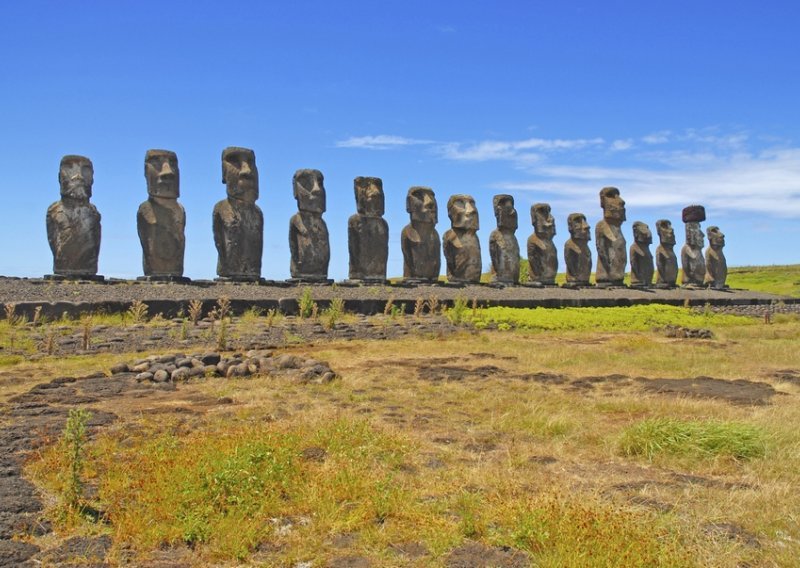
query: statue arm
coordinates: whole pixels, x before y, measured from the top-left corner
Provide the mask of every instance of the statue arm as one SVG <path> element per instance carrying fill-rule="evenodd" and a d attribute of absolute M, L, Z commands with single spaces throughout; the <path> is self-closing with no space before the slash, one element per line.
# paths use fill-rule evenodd
<path fill-rule="evenodd" d="M 502 247 L 499 241 L 500 237 L 493 232 L 490 236 L 489 245 L 489 249 L 491 261 L 493 267 L 498 267 L 501 265 L 503 256 L 502 253 Z"/>
<path fill-rule="evenodd" d="M 348 247 L 351 265 L 360 258 L 359 220 L 357 215 L 352 215 L 348 221 Z"/>

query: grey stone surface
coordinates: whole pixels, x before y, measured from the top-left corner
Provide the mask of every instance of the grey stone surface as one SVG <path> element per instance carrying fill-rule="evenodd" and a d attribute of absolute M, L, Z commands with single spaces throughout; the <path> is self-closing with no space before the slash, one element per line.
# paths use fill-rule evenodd
<path fill-rule="evenodd" d="M 87 157 L 72 155 L 62 157 L 59 170 L 59 179 L 61 198 L 47 209 L 46 222 L 48 240 L 53 256 L 53 272 L 57 275 L 71 277 L 91 277 L 97 274 L 101 234 L 100 215 L 95 206 L 89 202 L 91 195 L 94 175 L 92 162 Z"/>
<path fill-rule="evenodd" d="M 727 288 L 726 284 L 727 274 L 727 264 L 723 249 L 725 245 L 725 236 L 717 226 L 710 226 L 707 230 L 709 245 L 705 253 L 706 276 L 704 280 L 705 284 L 714 289 L 722 289 Z"/>
<path fill-rule="evenodd" d="M 436 281 L 439 277 L 441 266 L 441 245 L 439 235 L 435 227 L 438 222 L 438 208 L 434 192 L 430 187 L 414 186 L 409 189 L 406 201 L 406 209 L 410 216 L 411 221 L 401 232 L 401 245 L 404 261 L 404 279 L 419 281 Z"/>
<path fill-rule="evenodd" d="M 630 281 L 632 286 L 641 287 L 651 287 L 653 282 L 654 270 L 654 260 L 650 248 L 652 241 L 652 234 L 648 225 L 638 221 L 633 224 L 634 243 L 630 246 L 630 254 L 631 272 Z"/>
<path fill-rule="evenodd" d="M 256 203 L 259 196 L 259 180 L 254 151 L 250 149 L 237 147 L 227 147 L 222 154 L 222 181 L 226 186 L 227 198 L 218 202 L 213 209 L 213 231 L 215 244 L 218 252 L 217 275 L 222 278 L 246 281 L 257 281 L 261 274 L 263 243 L 263 213 Z"/>
<path fill-rule="evenodd" d="M 531 218 L 534 231 L 527 241 L 527 251 L 529 267 L 530 281 L 547 286 L 555 285 L 555 281 L 558 268 L 558 260 L 557 251 L 552 239 L 556 233 L 555 221 L 552 215 L 550 205 L 545 203 L 536 203 L 531 208 Z"/>
<path fill-rule="evenodd" d="M 385 204 L 382 180 L 376 177 L 357 177 L 354 181 L 354 189 L 357 207 L 357 213 L 351 216 L 348 221 L 349 278 L 354 280 L 375 281 L 382 281 L 386 279 L 389 234 L 387 221 L 383 218 Z"/>
<path fill-rule="evenodd" d="M 143 270 L 145 276 L 159 278 L 182 278 L 184 268 L 185 232 L 186 215 L 183 207 L 177 200 L 180 195 L 178 162 L 176 154 L 172 151 L 151 149 L 147 151 L 145 158 L 145 177 L 147 181 L 148 199 L 140 205 L 137 214 L 137 229 L 143 252 Z"/>
<path fill-rule="evenodd" d="M 298 205 L 298 212 L 290 219 L 289 240 L 291 256 L 290 272 L 293 279 L 312 281 L 323 281 L 327 279 L 330 254 L 329 233 L 322 215 L 326 210 L 326 196 L 323 175 L 318 169 L 300 169 L 295 172 L 293 179 L 293 193 Z"/>
<path fill-rule="evenodd" d="M 479 224 L 478 212 L 474 200 L 471 196 L 463 194 L 457 194 L 450 197 L 448 201 L 448 216 L 451 222 L 451 228 L 447 230 L 443 236 L 443 250 L 447 266 L 447 276 L 449 282 L 479 282 L 482 268 L 480 244 L 477 235 Z"/>
<path fill-rule="evenodd" d="M 598 256 L 596 274 L 596 281 L 598 285 L 612 285 L 619 286 L 623 284 L 627 262 L 627 253 L 626 242 L 620 226 L 626 219 L 625 201 L 621 198 L 618 188 L 612 187 L 605 187 L 600 192 L 600 201 L 603 212 L 603 219 L 597 223 L 595 229 L 596 247 Z"/>
<path fill-rule="evenodd" d="M 519 283 L 520 265 L 520 255 L 519 244 L 515 234 L 518 227 L 518 215 L 514 205 L 514 200 L 511 195 L 502 194 L 493 196 L 493 206 L 497 224 L 497 228 L 490 233 L 489 247 L 493 271 L 493 281 L 505 284 L 515 284 Z"/>
<path fill-rule="evenodd" d="M 564 258 L 566 266 L 566 285 L 571 286 L 589 286 L 592 267 L 592 258 L 588 243 L 590 239 L 590 226 L 587 221 L 586 216 L 581 213 L 573 213 L 568 216 L 568 227 L 571 238 L 566 241 L 564 248 Z"/>
<path fill-rule="evenodd" d="M 656 222 L 656 226 L 659 237 L 660 243 L 656 250 L 656 257 L 657 279 L 656 286 L 660 288 L 675 288 L 678 275 L 678 264 L 677 257 L 673 249 L 676 242 L 674 230 L 670 221 L 663 219 Z"/>
<path fill-rule="evenodd" d="M 693 205 L 685 208 L 682 213 L 682 218 L 685 224 L 686 242 L 681 250 L 682 282 L 683 286 L 704 286 L 706 268 L 702 248 L 704 244 L 704 234 L 699 223 L 705 220 L 705 209 L 701 206 Z"/>

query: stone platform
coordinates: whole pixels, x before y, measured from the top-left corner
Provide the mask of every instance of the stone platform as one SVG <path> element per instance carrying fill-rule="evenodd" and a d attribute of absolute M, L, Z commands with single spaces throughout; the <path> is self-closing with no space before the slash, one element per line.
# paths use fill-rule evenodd
<path fill-rule="evenodd" d="M 41 307 L 40 315 L 50 318 L 102 311 L 108 313 L 124 312 L 136 300 L 147 303 L 150 314 L 161 313 L 167 318 L 186 310 L 190 300 L 201 300 L 205 311 L 212 308 L 221 297 L 228 297 L 233 313 L 240 313 L 249 308 L 276 309 L 288 315 L 297 313 L 297 300 L 306 288 L 310 288 L 312 297 L 323 309 L 334 297 L 344 300 L 346 310 L 364 314 L 382 313 L 388 300 L 410 313 L 418 299 L 427 300 L 435 297 L 441 305 L 448 305 L 458 298 L 465 298 L 471 305 L 474 300 L 481 306 L 536 307 L 606 307 L 656 303 L 674 305 L 726 307 L 783 304 L 800 304 L 800 299 L 744 290 L 672 289 L 668 290 L 621 288 L 602 289 L 594 287 L 575 289 L 516 286 L 497 288 L 490 285 L 469 285 L 461 286 L 442 284 L 408 286 L 401 283 L 385 285 L 339 285 L 289 284 L 282 282 L 245 283 L 202 281 L 164 283 L 109 279 L 103 282 L 79 281 L 58 281 L 34 278 L 0 277 L 0 304 L 15 304 L 16 314 L 31 318 L 36 308 Z"/>

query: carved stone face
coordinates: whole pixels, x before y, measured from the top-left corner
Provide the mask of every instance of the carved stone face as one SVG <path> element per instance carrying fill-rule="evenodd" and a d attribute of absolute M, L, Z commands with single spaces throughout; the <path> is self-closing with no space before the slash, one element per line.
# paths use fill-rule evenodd
<path fill-rule="evenodd" d="M 385 208 L 382 181 L 380 178 L 368 177 L 357 177 L 354 182 L 357 207 L 358 214 L 373 217 L 381 217 L 384 213 Z"/>
<path fill-rule="evenodd" d="M 649 227 L 645 223 L 639 222 L 635 222 L 633 226 L 634 241 L 639 244 L 646 245 L 650 245 L 652 242 L 652 234 Z"/>
<path fill-rule="evenodd" d="M 458 194 L 450 197 L 448 201 L 448 216 L 454 229 L 461 229 L 477 231 L 479 228 L 478 212 L 474 200 L 470 195 Z"/>
<path fill-rule="evenodd" d="M 531 209 L 531 217 L 536 236 L 543 240 L 552 239 L 556 232 L 555 221 L 551 213 L 551 207 L 547 204 L 535 204 Z"/>
<path fill-rule="evenodd" d="M 147 182 L 148 194 L 153 197 L 168 199 L 176 199 L 180 196 L 179 189 L 179 173 L 177 157 L 174 152 L 162 150 L 148 150 L 145 159 L 145 175 Z"/>
<path fill-rule="evenodd" d="M 689 247 L 701 249 L 704 245 L 704 234 L 698 223 L 691 222 L 686 224 L 686 242 Z"/>
<path fill-rule="evenodd" d="M 709 244 L 712 248 L 717 249 L 722 249 L 725 245 L 725 235 L 721 232 L 719 228 L 715 226 L 712 226 L 707 229 L 707 235 L 709 240 Z"/>
<path fill-rule="evenodd" d="M 568 228 L 572 239 L 576 241 L 587 241 L 591 240 L 590 233 L 590 226 L 587 221 L 585 215 L 578 213 L 574 213 L 568 216 Z"/>
<path fill-rule="evenodd" d="M 604 213 L 604 220 L 610 224 L 619 225 L 626 220 L 625 202 L 621 197 L 618 189 L 613 187 L 603 188 L 600 193 L 601 203 Z"/>
<path fill-rule="evenodd" d="M 93 176 L 93 167 L 90 160 L 81 156 L 65 156 L 60 163 L 59 176 L 60 191 L 62 198 L 71 199 L 81 201 L 88 201 L 92 194 Z"/>
<path fill-rule="evenodd" d="M 321 214 L 326 211 L 326 197 L 322 174 L 319 170 L 305 169 L 296 171 L 294 176 L 293 183 L 294 196 L 297 202 L 299 211 L 302 211 Z"/>
<path fill-rule="evenodd" d="M 406 207 L 412 221 L 424 223 L 429 223 L 435 225 L 438 221 L 438 208 L 434 193 L 431 188 L 423 187 L 410 187 L 407 197 Z"/>
<path fill-rule="evenodd" d="M 676 244 L 675 233 L 670 221 L 666 220 L 659 220 L 656 224 L 661 246 L 673 246 Z"/>
<path fill-rule="evenodd" d="M 223 181 L 226 185 L 227 195 L 231 198 L 249 203 L 255 203 L 259 195 L 258 168 L 257 170 L 254 153 L 251 149 L 230 147 L 224 150 L 222 155 Z"/>
<path fill-rule="evenodd" d="M 514 205 L 513 197 L 509 195 L 500 195 L 494 197 L 494 212 L 497 222 L 497 227 L 503 230 L 516 231 L 518 227 L 518 215 Z"/>

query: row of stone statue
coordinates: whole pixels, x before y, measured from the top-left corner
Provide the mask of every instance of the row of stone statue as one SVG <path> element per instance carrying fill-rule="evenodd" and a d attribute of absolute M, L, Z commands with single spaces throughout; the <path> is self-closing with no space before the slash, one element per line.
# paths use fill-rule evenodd
<path fill-rule="evenodd" d="M 449 282 L 479 282 L 482 269 L 478 213 L 472 196 L 460 194 L 449 197 L 447 208 L 452 227 L 443 234 L 443 244 L 436 230 L 439 212 L 432 188 L 412 186 L 407 193 L 406 208 L 411 220 L 401 233 L 405 280 L 414 283 L 435 282 L 440 275 L 440 249 L 444 252 Z M 222 152 L 222 179 L 228 195 L 213 208 L 213 232 L 218 255 L 217 274 L 221 280 L 259 281 L 263 243 L 263 213 L 256 203 L 259 194 L 258 173 L 253 150 L 231 146 Z M 54 258 L 54 277 L 96 279 L 100 240 L 100 214 L 90 202 L 94 171 L 89 158 L 71 155 L 62 158 L 59 174 L 61 200 L 51 205 L 47 213 L 47 235 Z M 148 198 L 137 210 L 137 228 L 143 252 L 144 279 L 181 281 L 183 276 L 185 212 L 179 201 L 179 171 L 176 153 L 164 150 L 148 150 L 144 159 Z M 330 252 L 327 226 L 321 215 L 327 210 L 323 176 L 318 170 L 302 169 L 294 173 L 293 190 L 299 211 L 290 219 L 289 236 L 292 280 L 308 282 L 327 281 Z M 381 178 L 357 177 L 354 182 L 357 211 L 348 221 L 349 279 L 367 283 L 385 282 L 388 253 L 388 225 L 384 218 L 384 196 Z M 727 274 L 723 235 L 716 226 L 708 229 L 710 247 L 703 256 L 703 233 L 699 224 L 706 219 L 703 206 L 690 206 L 683 210 L 687 241 L 682 251 L 683 285 L 724 287 Z M 598 261 L 595 281 L 598 286 L 622 286 L 628 260 L 626 242 L 620 227 L 625 220 L 625 204 L 617 188 L 607 187 L 599 191 L 603 218 L 594 228 Z M 650 287 L 657 267 L 657 287 L 675 287 L 678 274 L 674 231 L 668 219 L 656 222 L 660 242 L 654 259 L 649 249 L 653 237 L 646 223 L 633 223 L 634 243 L 630 249 L 631 286 Z M 489 237 L 494 282 L 507 285 L 520 283 L 520 249 L 515 233 L 519 225 L 512 195 L 496 195 L 493 201 L 497 227 Z M 556 232 L 550 205 L 541 203 L 530 208 L 534 232 L 527 241 L 530 282 L 532 286 L 554 286 L 559 262 L 552 239 Z M 571 238 L 564 245 L 567 287 L 589 286 L 592 263 L 590 228 L 584 214 L 574 213 L 567 218 Z"/>

